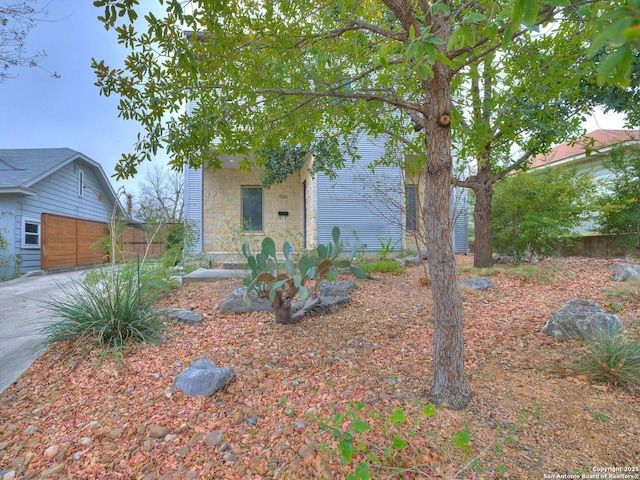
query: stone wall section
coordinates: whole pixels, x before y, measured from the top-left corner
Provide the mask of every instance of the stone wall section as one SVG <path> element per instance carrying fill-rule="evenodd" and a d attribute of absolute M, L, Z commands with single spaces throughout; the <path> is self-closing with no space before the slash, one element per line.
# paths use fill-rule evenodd
<path fill-rule="evenodd" d="M 214 172 L 210 168 L 203 171 L 203 252 L 222 252 L 229 251 L 233 231 L 238 232 L 242 224 L 242 186 L 260 186 L 261 171 L 243 172 L 233 169 L 224 168 Z M 303 193 L 300 173 L 293 175 L 283 184 L 273 186 L 269 189 L 263 188 L 263 232 L 244 232 L 243 237 L 247 237 L 251 244 L 259 244 L 264 236 L 270 236 L 280 244 L 286 239 L 299 248 L 297 244 L 302 236 L 303 208 Z M 288 212 L 288 215 L 279 215 L 279 212 Z M 241 245 L 233 245 L 239 249 Z"/>
<path fill-rule="evenodd" d="M 317 182 L 316 178 L 310 175 L 309 170 L 312 159 L 310 159 L 304 165 L 300 172 L 301 181 L 306 183 L 306 248 L 312 248 L 316 247 L 318 242 L 317 229 L 317 197 Z"/>

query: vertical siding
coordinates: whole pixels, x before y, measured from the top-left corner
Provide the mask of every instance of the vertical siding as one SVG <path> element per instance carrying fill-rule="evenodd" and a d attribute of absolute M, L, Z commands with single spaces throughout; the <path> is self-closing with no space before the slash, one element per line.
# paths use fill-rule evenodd
<path fill-rule="evenodd" d="M 22 223 L 22 217 L 38 219 L 42 213 L 48 213 L 101 222 L 108 222 L 113 210 L 114 203 L 110 200 L 111 192 L 106 190 L 93 168 L 77 159 L 33 185 L 32 188 L 39 193 L 34 196 L 18 197 L 16 208 L 14 241 L 22 260 L 22 272 L 40 269 L 40 249 L 21 249 Z M 84 172 L 84 193 L 81 198 L 78 194 L 78 168 Z"/>
<path fill-rule="evenodd" d="M 402 190 L 403 186 L 401 170 L 398 166 L 378 167 L 373 172 L 366 166 L 381 158 L 384 153 L 384 145 L 382 140 L 375 140 L 365 137 L 360 138 L 357 152 L 360 158 L 340 171 L 336 179 L 332 180 L 323 174 L 317 174 L 317 229 L 318 243 L 324 244 L 332 241 L 331 232 L 334 225 L 341 229 L 341 238 L 347 249 L 356 246 L 373 252 L 380 248 L 381 243 L 391 239 L 391 245 L 396 244 L 397 249 L 402 248 L 402 212 L 399 207 L 402 203 Z"/>
<path fill-rule="evenodd" d="M 203 200 L 202 169 L 195 169 L 189 166 L 185 171 L 184 203 L 185 207 L 185 223 L 191 226 L 195 230 L 196 240 L 193 246 L 193 250 L 199 252 L 203 251 Z"/>
<path fill-rule="evenodd" d="M 15 259 L 15 254 L 20 252 L 16 249 L 15 238 L 15 195 L 0 195 L 0 234 L 7 243 L 6 250 L 0 250 L 0 280 L 9 278 L 13 275 L 14 271 L 12 263 Z"/>
<path fill-rule="evenodd" d="M 452 240 L 454 253 L 459 254 L 469 254 L 468 239 L 468 213 L 467 190 L 463 188 L 452 188 L 452 201 L 451 208 L 453 223 Z"/>

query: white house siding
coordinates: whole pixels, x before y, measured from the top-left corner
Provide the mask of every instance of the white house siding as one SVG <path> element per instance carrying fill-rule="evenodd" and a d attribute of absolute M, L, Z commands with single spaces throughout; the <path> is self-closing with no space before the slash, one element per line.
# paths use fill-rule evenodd
<path fill-rule="evenodd" d="M 40 249 L 22 249 L 22 217 L 40 219 L 41 213 L 47 213 L 102 222 L 109 222 L 113 209 L 113 202 L 106 199 L 111 196 L 90 166 L 78 160 L 63 167 L 32 186 L 38 193 L 34 196 L 23 196 L 17 198 L 16 207 L 14 243 L 15 247 L 14 253 L 21 255 L 23 272 L 40 269 Z M 78 168 L 84 172 L 84 192 L 81 198 L 78 194 Z"/>
<path fill-rule="evenodd" d="M 360 158 L 339 171 L 336 179 L 332 180 L 324 174 L 317 174 L 317 231 L 318 243 L 324 244 L 332 241 L 331 231 L 335 225 L 341 229 L 341 239 L 347 248 L 357 247 L 369 251 L 375 251 L 381 248 L 381 243 L 389 240 L 398 249 L 402 248 L 402 204 L 403 186 L 401 169 L 396 166 L 376 167 L 373 172 L 367 166 L 381 158 L 384 153 L 384 145 L 382 140 L 377 141 L 364 137 L 359 141 L 357 152 Z"/>
<path fill-rule="evenodd" d="M 203 213 L 202 209 L 203 203 L 202 190 L 203 192 L 202 173 L 202 169 L 195 169 L 189 166 L 185 175 L 184 197 L 185 223 L 191 227 L 196 238 L 195 242 L 191 246 L 192 250 L 199 252 L 203 250 Z"/>
<path fill-rule="evenodd" d="M 469 254 L 468 239 L 468 213 L 467 190 L 463 188 L 452 188 L 452 202 L 451 207 L 453 222 L 452 240 L 454 253 L 459 254 Z"/>

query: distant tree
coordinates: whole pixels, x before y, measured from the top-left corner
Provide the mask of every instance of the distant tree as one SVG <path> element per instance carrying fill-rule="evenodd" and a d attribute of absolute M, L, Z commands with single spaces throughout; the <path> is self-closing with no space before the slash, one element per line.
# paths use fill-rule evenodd
<path fill-rule="evenodd" d="M 134 195 L 134 216 L 138 219 L 148 223 L 181 223 L 183 218 L 184 176 L 179 172 L 156 165 L 145 173 L 138 186 L 137 195 Z"/>
<path fill-rule="evenodd" d="M 9 71 L 17 67 L 40 67 L 40 62 L 47 55 L 43 50 L 32 53 L 27 52 L 26 39 L 29 33 L 35 26 L 37 22 L 42 20 L 47 14 L 46 10 L 38 8 L 36 0 L 20 0 L 12 3 L 5 1 L 0 1 L 0 83 L 13 76 Z M 52 72 L 53 77 L 59 77 L 58 73 Z"/>
<path fill-rule="evenodd" d="M 590 176 L 578 176 L 575 171 L 563 171 L 552 167 L 539 172 L 525 172 L 507 177 L 495 187 L 492 224 L 493 232 L 493 241 L 497 251 L 521 260 L 526 258 L 530 259 L 537 255 L 548 255 L 554 252 L 559 244 L 571 242 L 573 230 L 583 221 L 593 199 L 594 186 Z"/>
<path fill-rule="evenodd" d="M 596 204 L 598 215 L 599 230 L 604 233 L 615 234 L 621 234 L 636 233 L 635 246 L 640 249 L 640 147 L 636 145 L 631 147 L 613 149 L 608 157 L 602 164 L 615 175 L 603 182 L 607 192 L 598 197 Z"/>

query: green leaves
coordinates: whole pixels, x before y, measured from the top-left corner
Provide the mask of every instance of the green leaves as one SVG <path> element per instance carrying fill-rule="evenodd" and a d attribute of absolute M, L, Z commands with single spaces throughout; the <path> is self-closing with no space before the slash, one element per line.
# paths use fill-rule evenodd
<path fill-rule="evenodd" d="M 276 254 L 276 248 L 274 240 L 266 236 L 261 243 L 261 251 L 253 255 L 248 244 L 243 244 L 241 250 L 251 271 L 250 276 L 243 279 L 243 283 L 247 288 L 244 298 L 245 303 L 251 305 L 249 294 L 251 290 L 255 289 L 264 297 L 268 296 L 272 304 L 279 296 L 282 300 L 284 294 L 294 296 L 298 294 L 301 300 L 307 300 L 312 293 L 317 296 L 318 288 L 321 281 L 325 279 L 335 280 L 341 268 L 350 268 L 352 273 L 359 279 L 368 278 L 368 274 L 359 267 L 352 264 L 352 259 L 339 258 L 343 247 L 340 243 L 340 230 L 335 226 L 332 230 L 332 239 L 337 243 L 329 243 L 325 245 L 318 245 L 315 252 L 302 255 L 296 260 L 292 256 L 293 249 L 290 243 L 285 241 L 282 247 L 283 262 L 278 262 Z M 312 291 L 304 284 L 309 281 L 316 281 Z"/>
<path fill-rule="evenodd" d="M 588 20 L 589 25 L 593 32 L 591 43 L 587 52 L 588 57 L 602 56 L 598 69 L 597 82 L 600 87 L 606 84 L 625 86 L 630 84 L 632 69 L 640 40 L 640 6 L 636 0 L 628 0 L 619 4 L 603 4 L 599 2 L 584 7 L 581 12 Z"/>

